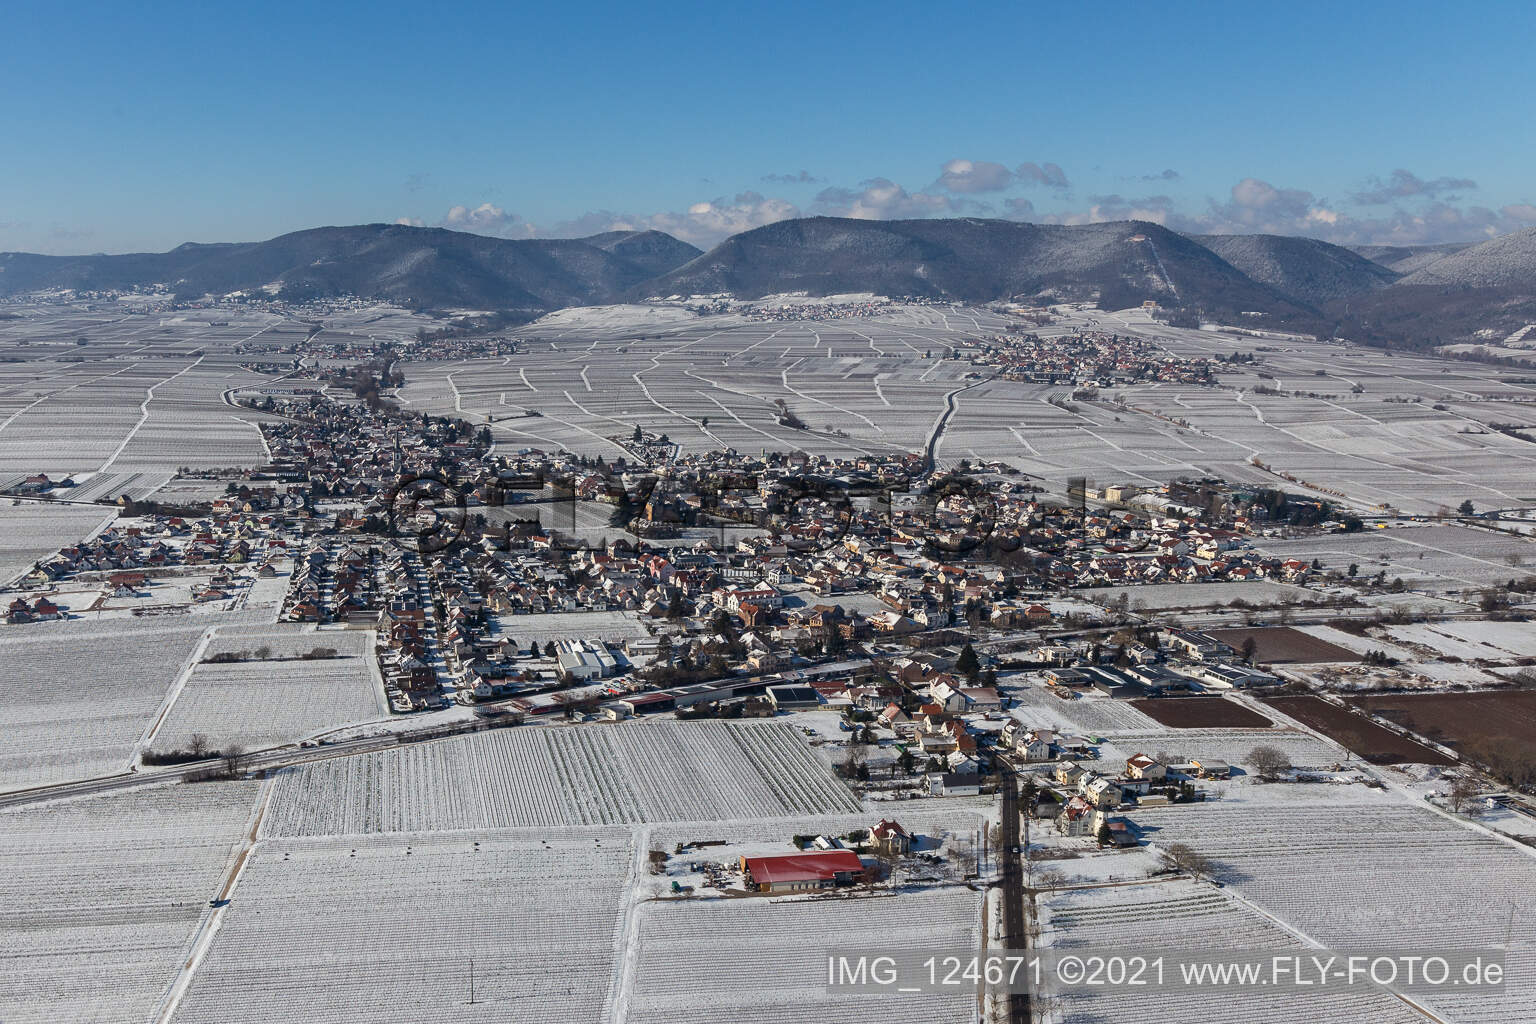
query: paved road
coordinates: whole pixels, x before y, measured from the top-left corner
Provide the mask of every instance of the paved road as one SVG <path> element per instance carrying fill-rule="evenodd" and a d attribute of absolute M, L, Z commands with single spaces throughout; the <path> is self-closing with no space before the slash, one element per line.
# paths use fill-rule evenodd
<path fill-rule="evenodd" d="M 1003 947 L 1011 951 L 1027 949 L 1027 934 L 1025 918 L 1025 903 L 1026 897 L 1021 852 L 1017 852 L 1020 842 L 1020 816 L 1017 775 L 1012 766 L 1005 761 L 1001 788 L 1002 798 L 1000 837 L 1001 841 L 1003 918 L 1005 933 Z M 1012 1024 L 1031 1024 L 1030 998 L 1027 992 L 1017 992 L 1009 997 L 1009 1019 Z"/>
<path fill-rule="evenodd" d="M 926 476 L 934 471 L 936 449 L 945 427 L 956 409 L 955 400 L 961 393 L 991 381 L 991 377 L 965 385 L 946 394 L 946 407 L 927 440 L 925 447 L 922 475 Z"/>

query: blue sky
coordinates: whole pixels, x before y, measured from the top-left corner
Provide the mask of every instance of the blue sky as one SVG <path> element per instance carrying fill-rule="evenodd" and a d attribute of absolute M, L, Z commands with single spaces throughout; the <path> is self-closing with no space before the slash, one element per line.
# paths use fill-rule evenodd
<path fill-rule="evenodd" d="M 320 225 L 402 220 L 516 237 L 584 233 L 614 226 L 661 227 L 700 245 L 777 218 L 820 213 L 873 217 L 979 215 L 1066 222 L 1139 216 L 1186 230 L 1299 232 L 1341 242 L 1419 242 L 1478 238 L 1536 224 L 1536 68 L 1530 58 L 1536 4 L 1010 4 L 953 9 L 930 3 L 568 4 L 64 4 L 19 1 L 0 8 L 0 140 L 0 250 L 71 252 L 162 250 L 185 241 L 253 240 Z"/>

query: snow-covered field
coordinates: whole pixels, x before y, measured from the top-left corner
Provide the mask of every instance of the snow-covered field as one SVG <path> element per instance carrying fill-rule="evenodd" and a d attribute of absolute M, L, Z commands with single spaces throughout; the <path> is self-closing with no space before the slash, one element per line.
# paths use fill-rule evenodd
<path fill-rule="evenodd" d="M 0 791 L 115 773 L 126 770 L 136 742 L 150 726 L 169 689 L 198 644 L 205 625 L 126 619 L 45 623 L 25 630 L 0 633 L 0 750 Z"/>
<path fill-rule="evenodd" d="M 1156 754 L 1159 750 L 1166 752 L 1174 759 L 1219 759 L 1240 767 L 1248 761 L 1249 752 L 1260 745 L 1279 749 L 1293 765 L 1300 767 L 1324 767 L 1345 761 L 1348 755 L 1344 749 L 1299 728 L 1264 728 L 1260 729 L 1164 729 L 1115 733 L 1100 749 L 1106 764 L 1140 753 Z M 1114 764 L 1117 769 L 1124 765 Z"/>
<path fill-rule="evenodd" d="M 282 772 L 264 831 L 274 836 L 416 831 L 443 829 L 706 820 L 856 812 L 860 804 L 794 730 L 777 723 L 711 722 L 644 722 L 597 726 L 504 729 L 302 766 Z"/>
<path fill-rule="evenodd" d="M 1449 621 L 1384 627 L 1388 635 L 1395 640 L 1466 660 L 1483 659 L 1497 661 L 1536 655 L 1536 633 L 1527 622 L 1473 621 Z"/>
<path fill-rule="evenodd" d="M 1316 786 L 1253 788 L 1288 791 L 1286 801 L 1229 800 L 1190 808 L 1142 809 L 1135 814 L 1136 823 L 1157 843 L 1186 842 L 1218 863 L 1218 874 L 1241 895 L 1297 932 L 1331 948 L 1375 949 L 1392 947 L 1441 950 L 1495 947 L 1513 939 L 1506 965 L 1510 981 L 1498 996 L 1470 995 L 1471 989 L 1452 990 L 1426 1002 L 1460 1024 L 1536 1019 L 1536 921 L 1531 895 L 1536 892 L 1536 852 L 1462 825 L 1389 792 L 1373 796 L 1356 787 L 1316 794 Z"/>
<path fill-rule="evenodd" d="M 500 632 L 524 647 L 533 643 L 543 645 L 549 642 L 572 638 L 614 641 L 643 638 L 649 635 L 636 613 L 627 611 L 594 611 L 495 616 Z"/>
<path fill-rule="evenodd" d="M 1128 596 L 1130 607 L 1151 610 L 1228 606 L 1233 600 L 1241 600 L 1254 605 L 1277 605 L 1287 601 L 1306 600 L 1316 595 L 1302 587 L 1268 580 L 1256 580 L 1245 582 L 1220 582 L 1194 585 L 1188 584 L 1154 584 L 1120 588 L 1089 588 L 1076 593 L 1091 600 L 1108 601 L 1124 595 Z"/>
<path fill-rule="evenodd" d="M 186 749 L 194 733 L 204 735 L 213 747 L 221 749 L 233 742 L 251 750 L 294 742 L 320 732 L 389 716 L 372 667 L 372 631 L 317 630 L 297 625 L 259 630 L 245 629 L 232 634 L 222 630 L 209 644 L 203 658 L 220 653 L 269 649 L 269 659 L 226 663 L 199 663 L 184 682 L 166 718 L 149 745 L 152 750 Z M 340 657 L 314 660 L 291 660 L 318 647 L 334 648 Z"/>
<path fill-rule="evenodd" d="M 1009 695 L 1016 700 L 1012 715 L 1028 726 L 1051 728 L 1070 734 L 1083 733 L 1098 735 L 1110 732 L 1160 729 L 1160 724 L 1125 701 L 1095 694 L 1064 700 L 1039 685 L 1026 685 L 1015 688 L 1013 684 L 1026 682 L 1023 675 L 1004 680 Z"/>
<path fill-rule="evenodd" d="M 244 836 L 259 787 L 254 782 L 152 787 L 129 794 L 0 811 L 0 1019 L 9 1024 L 114 1024 L 151 1021 L 189 950 L 193 935 Z"/>
<path fill-rule="evenodd" d="M 117 516 L 114 509 L 72 504 L 25 502 L 0 499 L 0 587 L 5 585 L 30 569 L 35 562 L 66 546 L 92 536 Z"/>
<path fill-rule="evenodd" d="M 221 393 L 232 386 L 258 383 L 265 378 L 230 364 L 176 350 L 157 339 L 155 358 L 143 358 L 145 345 L 132 352 L 104 353 L 87 363 L 28 363 L 28 384 L 37 397 L 15 409 L 0 408 L 0 471 L 43 472 L 56 476 L 90 472 L 104 475 L 141 474 L 153 484 L 132 484 L 134 497 L 141 497 L 167 482 L 179 466 L 216 467 L 258 464 L 268 456 L 253 414 L 222 403 Z M 104 493 L 93 489 L 81 495 L 92 498 Z M 120 480 L 112 486 L 130 487 Z"/>
<path fill-rule="evenodd" d="M 594 1024 L 604 1018 L 615 958 L 621 904 L 635 861 L 626 829 L 581 829 L 568 831 L 492 832 L 264 841 L 249 858 L 219 932 L 174 1015 L 175 1024 L 259 1024 L 286 1019 L 331 1024 L 454 1022 Z M 470 1005 L 469 973 L 474 962 L 474 999 Z"/>
<path fill-rule="evenodd" d="M 1188 951 L 1217 958 L 1223 950 L 1306 951 L 1308 944 L 1211 885 L 1178 880 L 1131 886 L 1056 892 L 1043 901 L 1044 944 L 1059 950 L 1119 951 L 1142 955 Z M 1156 1021 L 1160 1024 L 1347 1024 L 1422 1024 L 1424 1018 L 1393 996 L 1364 986 L 1251 988 L 1208 986 L 1200 987 L 1061 986 L 1050 991 L 1059 1002 L 1059 1023 Z"/>
<path fill-rule="evenodd" d="M 1256 545 L 1265 552 L 1285 558 L 1320 559 L 1328 569 L 1341 570 L 1354 563 L 1362 577 L 1385 572 L 1387 579 L 1402 578 L 1408 587 L 1443 593 L 1486 587 L 1529 575 L 1529 565 L 1536 565 L 1536 546 L 1528 539 L 1473 528 L 1447 525 L 1410 525 L 1352 534 L 1329 534 L 1293 540 L 1263 540 Z"/>
<path fill-rule="evenodd" d="M 795 1024 L 806 1021 L 868 1022 L 915 1021 L 960 1023 L 973 1021 L 977 1003 L 973 994 L 857 995 L 827 992 L 827 951 L 874 950 L 896 945 L 941 950 L 980 949 L 982 894 L 961 886 L 900 894 L 797 901 L 751 899 L 643 903 L 636 937 L 640 953 L 627 994 L 629 1024 Z"/>

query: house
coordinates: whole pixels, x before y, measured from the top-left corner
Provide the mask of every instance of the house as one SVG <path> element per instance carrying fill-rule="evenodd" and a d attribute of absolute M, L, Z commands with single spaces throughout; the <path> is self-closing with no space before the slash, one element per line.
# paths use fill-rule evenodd
<path fill-rule="evenodd" d="M 1126 760 L 1126 775 L 1134 779 L 1145 779 L 1151 781 L 1162 781 L 1166 779 L 1168 771 L 1167 767 L 1148 755 L 1139 753 Z"/>
<path fill-rule="evenodd" d="M 847 850 L 833 850 L 823 852 L 740 858 L 740 864 L 748 890 L 765 893 L 785 893 L 817 890 L 855 883 L 865 875 L 865 867 L 857 854 Z"/>
<path fill-rule="evenodd" d="M 896 731 L 903 731 L 911 727 L 912 721 L 899 704 L 891 703 L 881 712 L 877 719 L 877 723 L 881 726 Z"/>
<path fill-rule="evenodd" d="M 1059 735 L 1054 739 L 1054 745 L 1058 751 L 1072 757 L 1079 757 L 1090 758 L 1096 756 L 1094 741 L 1086 737 Z"/>
<path fill-rule="evenodd" d="M 1059 834 L 1070 836 L 1086 836 L 1094 834 L 1096 813 L 1095 807 L 1081 796 L 1073 796 L 1061 809 L 1055 817 L 1055 823 Z"/>
<path fill-rule="evenodd" d="M 962 775 L 980 774 L 982 765 L 979 759 L 974 752 L 958 748 L 944 758 L 944 764 L 950 773 Z"/>
<path fill-rule="evenodd" d="M 1067 786 L 1076 787 L 1081 779 L 1088 774 L 1086 770 L 1076 763 L 1071 761 L 1064 761 L 1057 765 L 1054 773 L 1054 777 L 1058 783 Z"/>
<path fill-rule="evenodd" d="M 943 728 L 945 722 L 949 720 L 949 716 L 941 705 L 932 703 L 927 703 L 920 705 L 913 719 L 923 732 L 936 732 Z"/>
<path fill-rule="evenodd" d="M 1191 759 L 1191 764 L 1194 768 L 1196 776 L 1203 779 L 1230 779 L 1232 770 L 1230 764 L 1221 760 L 1200 758 L 1202 759 Z"/>
<path fill-rule="evenodd" d="M 1136 838 L 1125 818 L 1108 819 L 1104 824 L 1109 834 L 1110 844 L 1118 848 L 1126 848 L 1138 846 Z"/>
<path fill-rule="evenodd" d="M 1011 720 L 1002 731 L 1002 741 L 1029 762 L 1050 761 L 1054 734 L 1053 730 L 1040 728 L 1030 729 L 1016 720 Z"/>
<path fill-rule="evenodd" d="M 1131 796 L 1141 797 L 1146 795 L 1150 792 L 1151 780 L 1144 778 L 1133 778 L 1122 775 L 1114 780 L 1115 784 L 1120 788 L 1122 799 Z"/>
<path fill-rule="evenodd" d="M 877 850 L 889 854 L 904 855 L 910 852 L 913 838 L 896 821 L 883 819 L 870 830 L 870 838 Z"/>
<path fill-rule="evenodd" d="M 1049 729 L 1035 729 L 1022 734 L 1015 743 L 1015 749 L 1028 762 L 1038 762 L 1049 761 L 1053 757 L 1054 731 Z"/>
<path fill-rule="evenodd" d="M 1060 666 L 1070 665 L 1076 656 L 1076 651 L 1068 644 L 1043 644 L 1033 650 L 1032 655 L 1035 661 L 1051 665 Z"/>
<path fill-rule="evenodd" d="M 931 756 L 945 756 L 956 751 L 959 746 L 956 736 L 949 732 L 940 730 L 919 732 L 916 745 L 921 753 Z"/>
<path fill-rule="evenodd" d="M 975 774 L 937 773 L 928 776 L 931 796 L 979 796 L 981 784 L 980 776 Z"/>
<path fill-rule="evenodd" d="M 748 657 L 747 663 L 754 672 L 761 674 L 771 673 L 782 669 L 786 664 L 786 659 L 782 654 L 769 650 L 755 651 Z"/>
<path fill-rule="evenodd" d="M 867 620 L 874 630 L 881 633 L 897 635 L 919 632 L 923 627 L 909 617 L 894 611 L 883 611 L 870 616 Z"/>
<path fill-rule="evenodd" d="M 1081 794 L 1097 808 L 1118 806 L 1122 801 L 1122 792 L 1118 785 L 1111 779 L 1095 775 L 1085 775 L 1079 783 Z"/>

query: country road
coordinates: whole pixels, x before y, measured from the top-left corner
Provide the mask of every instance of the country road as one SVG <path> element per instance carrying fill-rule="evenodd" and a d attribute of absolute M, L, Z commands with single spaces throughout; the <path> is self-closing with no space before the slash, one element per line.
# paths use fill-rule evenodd
<path fill-rule="evenodd" d="M 1020 809 L 1018 805 L 1018 789 L 1017 770 L 1007 758 L 1000 758 L 1002 765 L 1000 844 L 1003 870 L 1002 877 L 1003 921 L 1005 933 L 1002 947 L 1013 952 L 1025 950 L 1028 940 L 1025 913 L 1026 895 L 1022 859 L 1028 853 L 1020 848 Z M 1032 1013 L 1030 995 L 1026 990 L 1010 994 L 1008 1019 L 1011 1024 L 1030 1024 Z"/>
<path fill-rule="evenodd" d="M 951 391 L 945 397 L 947 407 L 936 422 L 925 444 L 922 476 L 926 476 L 934 471 L 937 445 L 948 422 L 956 409 L 956 397 L 962 393 L 990 382 L 993 378 L 989 377 L 971 383 Z"/>

